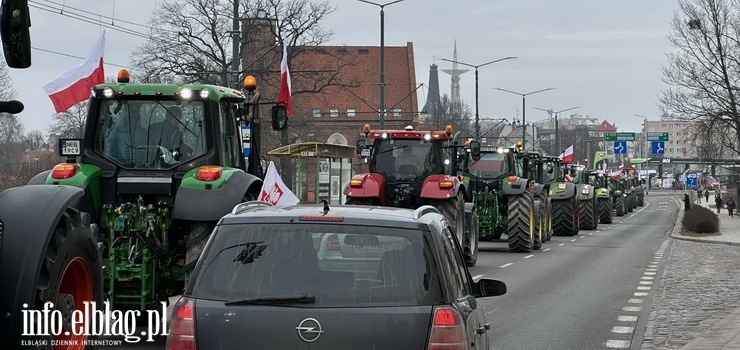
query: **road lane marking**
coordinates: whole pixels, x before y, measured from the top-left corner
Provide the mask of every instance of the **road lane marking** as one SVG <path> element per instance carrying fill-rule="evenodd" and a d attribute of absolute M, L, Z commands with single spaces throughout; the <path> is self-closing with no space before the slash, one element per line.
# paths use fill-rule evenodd
<path fill-rule="evenodd" d="M 530 255 L 523 257 L 523 259 L 527 259 L 532 257 L 535 255 Z"/>
<path fill-rule="evenodd" d="M 564 243 L 560 243 L 562 244 L 558 244 L 558 246 L 563 246 L 566 244 Z"/>
<path fill-rule="evenodd" d="M 569 241 L 573 242 L 577 241 L 577 239 L 572 239 Z"/>
<path fill-rule="evenodd" d="M 635 292 L 633 295 L 637 297 L 644 297 L 649 295 L 649 293 L 645 292 Z"/>
<path fill-rule="evenodd" d="M 616 326 L 612 328 L 612 332 L 614 333 L 625 334 L 632 333 L 634 329 L 634 327 L 622 326 Z"/>
<path fill-rule="evenodd" d="M 654 280 L 654 277 L 643 276 L 642 278 L 641 276 L 641 279 L 646 280 Z"/>
<path fill-rule="evenodd" d="M 588 234 L 589 236 L 594 234 L 594 232 L 591 232 Z M 597 230 L 597 232 L 598 232 L 598 231 Z"/>
<path fill-rule="evenodd" d="M 646 285 L 651 285 L 654 283 L 651 281 L 640 281 L 639 284 Z"/>
<path fill-rule="evenodd" d="M 640 304 L 643 303 L 644 300 L 642 299 L 629 299 L 628 303 L 636 304 Z"/>
<path fill-rule="evenodd" d="M 625 349 L 629 349 L 631 345 L 631 342 L 627 340 L 608 340 L 605 344 L 606 347 L 609 348 Z"/>
<path fill-rule="evenodd" d="M 651 276 L 657 275 L 656 274 L 656 272 L 644 272 L 644 275 Z"/>
<path fill-rule="evenodd" d="M 635 322 L 639 319 L 638 318 L 637 316 L 633 316 L 621 315 L 622 316 L 618 316 L 618 321 L 623 322 Z"/>
<path fill-rule="evenodd" d="M 641 312 L 642 308 L 640 307 L 623 307 L 622 309 L 623 311 L 632 312 Z"/>
<path fill-rule="evenodd" d="M 652 287 L 643 286 L 639 286 L 638 285 L 637 290 L 650 290 L 651 288 Z"/>
<path fill-rule="evenodd" d="M 506 263 L 508 264 L 501 265 L 500 268 L 505 268 L 509 266 L 513 265 L 513 263 Z"/>
<path fill-rule="evenodd" d="M 542 251 L 549 251 L 553 248 L 547 248 Z"/>

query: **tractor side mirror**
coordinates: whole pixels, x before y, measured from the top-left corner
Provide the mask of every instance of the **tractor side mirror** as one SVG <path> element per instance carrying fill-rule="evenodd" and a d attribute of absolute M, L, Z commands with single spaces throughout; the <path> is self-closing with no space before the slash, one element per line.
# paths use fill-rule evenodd
<path fill-rule="evenodd" d="M 356 143 L 356 153 L 361 156 L 365 157 L 369 156 L 369 150 L 366 146 L 366 141 L 364 140 L 357 140 Z"/>
<path fill-rule="evenodd" d="M 480 143 L 477 141 L 471 141 L 470 144 L 470 150 L 471 158 L 475 161 L 476 161 L 480 160 L 481 156 L 481 152 Z"/>
<path fill-rule="evenodd" d="M 287 107 L 283 105 L 272 106 L 271 114 L 272 118 L 272 126 L 273 130 L 287 130 L 288 119 L 287 112 Z"/>
<path fill-rule="evenodd" d="M 29 29 L 30 25 L 30 14 L 27 0 L 4 0 L 0 11 L 1 15 L 0 24 L 0 36 L 2 40 L 4 55 L 8 66 L 12 68 L 27 68 L 31 66 L 31 46 Z"/>
<path fill-rule="evenodd" d="M 546 168 L 546 172 L 549 174 L 553 174 L 554 170 L 554 166 L 553 168 L 552 164 L 548 164 Z"/>

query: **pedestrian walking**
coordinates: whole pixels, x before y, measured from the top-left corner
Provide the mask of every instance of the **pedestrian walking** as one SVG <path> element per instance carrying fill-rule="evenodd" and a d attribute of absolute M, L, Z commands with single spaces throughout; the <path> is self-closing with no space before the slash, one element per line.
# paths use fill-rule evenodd
<path fill-rule="evenodd" d="M 709 204 L 710 191 L 708 189 L 705 191 L 705 195 L 706 203 Z"/>
<path fill-rule="evenodd" d="M 691 206 L 690 198 L 688 193 L 685 193 L 684 198 L 685 210 L 690 210 Z"/>
<path fill-rule="evenodd" d="M 701 204 L 701 199 L 703 195 L 703 192 L 701 187 L 698 187 L 697 190 L 697 203 L 700 204 Z"/>
<path fill-rule="evenodd" d="M 726 203 L 729 215 L 729 217 L 733 217 L 733 212 L 736 205 L 735 201 L 734 201 L 732 196 L 730 196 Z"/>
<path fill-rule="evenodd" d="M 724 204 L 720 194 L 718 193 L 715 197 L 715 201 L 717 212 L 717 213 L 721 213 L 721 208 L 722 208 Z"/>

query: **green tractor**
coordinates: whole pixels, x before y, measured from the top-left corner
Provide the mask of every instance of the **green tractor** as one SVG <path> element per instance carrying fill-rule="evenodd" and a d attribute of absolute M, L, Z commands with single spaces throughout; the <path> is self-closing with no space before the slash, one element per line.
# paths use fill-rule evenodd
<path fill-rule="evenodd" d="M 562 164 L 560 168 L 562 173 L 555 182 L 551 183 L 549 190 L 549 194 L 552 204 L 553 228 L 553 234 L 557 236 L 572 236 L 578 234 L 580 227 L 580 217 L 578 203 L 578 186 L 574 183 L 575 179 L 570 164 Z"/>
<path fill-rule="evenodd" d="M 570 169 L 574 175 L 575 182 L 577 187 L 577 199 L 579 215 L 579 229 L 589 230 L 593 230 L 597 229 L 600 220 L 599 211 L 596 193 L 596 188 L 592 183 L 588 182 L 588 178 L 586 175 L 586 167 L 582 166 L 570 165 Z"/>
<path fill-rule="evenodd" d="M 181 292 L 188 272 L 195 264 L 216 222 L 236 205 L 244 201 L 257 199 L 262 186 L 262 171 L 259 161 L 259 140 L 250 140 L 250 135 L 241 133 L 249 125 L 256 139 L 259 134 L 259 96 L 252 76 L 245 79 L 245 92 L 220 86 L 183 84 L 145 84 L 129 83 L 128 72 L 122 69 L 117 82 L 98 85 L 92 90 L 83 139 L 63 139 L 59 141 L 60 154 L 68 161 L 33 177 L 29 184 L 81 188 L 84 193 L 73 207 L 82 214 L 81 222 L 89 226 L 103 258 L 105 289 L 111 309 L 144 310 L 161 307 L 158 303 Z M 83 284 L 99 280 L 95 276 L 96 268 L 88 266 L 91 275 L 79 274 Z M 247 160 L 242 144 L 252 141 L 251 155 Z M 284 107 L 273 108 L 273 117 L 284 118 Z M 282 123 L 275 118 L 273 126 Z"/>
<path fill-rule="evenodd" d="M 527 177 L 527 163 L 531 159 L 526 156 L 519 157 L 519 150 L 515 148 L 505 148 L 489 146 L 483 146 L 476 141 L 471 141 L 468 154 L 464 161 L 463 169 L 468 186 L 469 195 L 478 211 L 478 229 L 481 240 L 492 240 L 499 239 L 506 233 L 509 249 L 515 251 L 528 252 L 541 249 L 543 241 L 543 230 L 538 230 L 535 210 L 535 197 L 534 192 L 537 187 L 535 182 Z"/>
<path fill-rule="evenodd" d="M 604 172 L 596 170 L 586 170 L 582 173 L 582 177 L 586 183 L 591 184 L 595 189 L 595 194 L 597 203 L 599 223 L 609 224 L 613 222 L 613 200 L 611 191 L 609 187 L 610 177 L 604 174 Z"/>
<path fill-rule="evenodd" d="M 549 189 L 552 184 L 557 182 L 560 165 L 560 159 L 556 157 L 550 157 L 534 152 L 522 152 L 517 157 L 521 161 L 526 160 L 526 163 L 523 162 L 522 167 L 529 170 L 526 177 L 534 180 L 531 186 L 535 200 L 535 214 L 537 231 L 540 232 L 543 242 L 551 239 L 553 235 L 552 214 L 552 202 L 549 196 Z"/>
<path fill-rule="evenodd" d="M 615 216 L 625 216 L 628 212 L 628 199 L 627 195 L 626 190 L 628 186 L 625 180 L 621 178 L 612 178 L 610 181 L 610 191 L 612 195 L 614 212 Z"/>

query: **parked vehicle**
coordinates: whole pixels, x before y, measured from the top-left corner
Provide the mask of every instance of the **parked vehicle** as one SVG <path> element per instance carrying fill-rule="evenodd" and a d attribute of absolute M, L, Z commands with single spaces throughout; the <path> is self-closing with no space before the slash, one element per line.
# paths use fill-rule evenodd
<path fill-rule="evenodd" d="M 507 286 L 501 281 L 486 279 L 473 281 L 465 265 L 462 248 L 451 223 L 433 206 L 423 206 L 415 210 L 390 207 L 349 205 L 332 207 L 328 211 L 317 205 L 302 205 L 277 209 L 261 201 L 239 204 L 220 221 L 206 246 L 182 297 L 174 307 L 166 349 L 196 348 L 242 348 L 247 342 L 252 349 L 426 349 L 433 348 L 488 349 L 490 324 L 478 299 L 505 294 Z"/>

